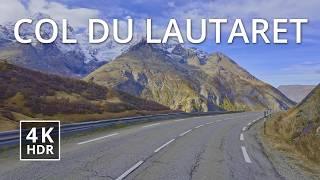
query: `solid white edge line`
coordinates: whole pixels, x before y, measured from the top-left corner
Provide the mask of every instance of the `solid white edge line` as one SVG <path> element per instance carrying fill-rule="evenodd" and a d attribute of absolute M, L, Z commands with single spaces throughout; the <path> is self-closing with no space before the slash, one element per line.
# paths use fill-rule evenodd
<path fill-rule="evenodd" d="M 136 169 L 142 164 L 145 162 L 141 160 L 141 161 L 138 162 L 129 169 L 123 173 L 123 174 L 116 179 L 117 180 L 121 180 L 128 176 L 128 175 Z"/>
<path fill-rule="evenodd" d="M 146 125 L 141 128 L 146 128 L 158 125 L 160 125 L 160 123 L 153 123 L 155 124 Z"/>
<path fill-rule="evenodd" d="M 107 138 L 120 134 L 118 133 L 113 133 L 115 134 L 111 134 L 104 136 L 100 137 L 85 141 L 77 143 L 79 145 L 85 144 L 88 143 L 99 140 L 106 138 Z"/>
<path fill-rule="evenodd" d="M 242 151 L 244 158 L 244 159 L 246 163 L 252 163 L 247 152 L 245 147 L 243 146 L 241 146 Z"/>
<path fill-rule="evenodd" d="M 192 131 L 192 129 L 191 129 L 189 130 L 188 130 L 180 134 L 179 136 L 183 136 Z"/>
<path fill-rule="evenodd" d="M 173 139 L 169 141 L 158 148 L 154 151 L 156 153 L 160 151 L 162 149 L 167 146 L 175 140 L 176 139 Z"/>
<path fill-rule="evenodd" d="M 240 135 L 240 141 L 244 141 L 244 136 L 242 132 Z"/>

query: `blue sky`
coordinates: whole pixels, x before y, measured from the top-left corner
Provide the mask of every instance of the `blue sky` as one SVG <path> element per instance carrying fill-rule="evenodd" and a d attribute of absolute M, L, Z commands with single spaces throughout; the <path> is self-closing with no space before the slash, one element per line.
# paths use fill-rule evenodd
<path fill-rule="evenodd" d="M 319 50 L 320 44 L 319 40 L 320 18 L 318 11 L 320 4 L 320 0 L 310 0 L 306 1 L 296 0 L 217 0 L 181 0 L 175 1 L 169 0 L 133 0 L 129 1 L 121 0 L 63 0 L 0 0 L 1 4 L 0 9 L 0 24 L 18 18 L 25 17 L 37 12 L 41 12 L 46 13 L 55 18 L 67 18 L 76 26 L 80 28 L 85 26 L 88 18 L 97 18 L 110 19 L 114 18 L 125 19 L 132 16 L 138 23 L 147 18 L 152 18 L 158 29 L 164 29 L 167 23 L 170 18 L 176 18 L 178 22 L 182 22 L 182 26 L 185 19 L 190 18 L 199 23 L 201 18 L 227 18 L 231 20 L 239 17 L 249 25 L 252 18 L 263 18 L 271 21 L 274 18 L 305 18 L 309 19 L 309 23 L 303 27 L 303 44 L 295 44 L 292 41 L 287 45 L 262 44 L 264 43 L 246 45 L 242 42 L 238 41 L 233 44 L 228 44 L 224 43 L 217 45 L 211 37 L 207 38 L 206 42 L 195 47 L 211 52 L 219 51 L 225 53 L 250 72 L 257 77 L 275 86 L 282 84 L 315 84 L 320 83 L 320 59 Z M 287 37 L 292 39 L 293 29 L 291 26 Z M 226 37 L 230 30 L 223 31 L 222 37 Z M 208 33 L 214 34 L 214 29 L 209 29 Z M 12 12 L 12 8 L 16 10 Z"/>

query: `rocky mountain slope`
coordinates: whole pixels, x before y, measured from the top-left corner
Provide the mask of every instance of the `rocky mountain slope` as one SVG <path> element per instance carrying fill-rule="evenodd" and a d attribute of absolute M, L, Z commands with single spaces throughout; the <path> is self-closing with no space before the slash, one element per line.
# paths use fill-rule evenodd
<path fill-rule="evenodd" d="M 77 31 L 71 26 L 68 27 L 68 37 L 79 40 L 77 44 L 62 44 L 62 28 L 59 28 L 58 38 L 54 43 L 48 44 L 44 44 L 40 43 L 36 40 L 34 31 L 35 23 L 31 25 L 23 24 L 20 29 L 20 34 L 22 38 L 31 38 L 34 42 L 31 44 L 20 44 L 15 39 L 13 30 L 14 28 L 14 22 L 3 25 L 0 25 L 0 59 L 5 60 L 11 63 L 31 69 L 59 75 L 77 77 L 83 77 L 107 62 L 112 60 L 128 49 L 130 45 L 135 44 L 135 40 L 128 44 L 122 45 L 115 43 L 113 39 L 109 38 L 106 42 L 99 44 L 88 44 L 87 31 Z M 49 37 L 52 33 L 52 28 L 45 24 L 42 28 L 41 34 L 45 37 Z M 41 13 L 33 15 L 32 19 L 36 22 L 41 19 L 50 17 Z M 136 35 L 134 39 L 140 38 Z M 59 27 L 61 24 L 57 20 Z M 99 32 L 96 33 L 99 37 Z"/>
<path fill-rule="evenodd" d="M 267 121 L 267 135 L 280 145 L 276 146 L 287 147 L 286 149 L 292 153 L 297 153 L 301 159 L 307 159 L 318 164 L 319 169 L 320 157 L 320 85 L 318 85 L 301 103 L 294 108 L 285 113 L 281 113 L 276 115 L 271 120 Z"/>
<path fill-rule="evenodd" d="M 278 110 L 286 109 L 295 104 L 276 89 L 269 85 L 259 80 L 242 68 L 229 58 L 221 53 L 217 53 L 209 55 L 196 49 L 186 48 L 178 44 L 162 45 L 151 45 L 142 40 L 141 42 L 131 47 L 128 51 L 109 63 L 104 65 L 86 77 L 85 81 L 94 82 L 104 86 L 119 89 L 133 95 L 157 102 L 173 109 L 177 109 L 189 112 L 192 111 L 204 111 L 220 109 L 229 110 L 261 110 L 267 108 Z"/>
<path fill-rule="evenodd" d="M 298 103 L 299 103 L 316 87 L 312 85 L 282 85 L 278 87 L 279 90 L 289 98 L 294 101 Z"/>
<path fill-rule="evenodd" d="M 0 130 L 10 129 L 16 127 L 20 119 L 40 118 L 49 119 L 60 119 L 64 123 L 86 120 L 103 119 L 114 117 L 127 116 L 138 114 L 146 114 L 163 111 L 168 111 L 168 108 L 153 102 L 140 99 L 119 91 L 109 89 L 92 83 L 88 83 L 84 81 L 68 78 L 63 78 L 59 76 L 45 74 L 30 70 L 6 63 L 0 63 Z"/>

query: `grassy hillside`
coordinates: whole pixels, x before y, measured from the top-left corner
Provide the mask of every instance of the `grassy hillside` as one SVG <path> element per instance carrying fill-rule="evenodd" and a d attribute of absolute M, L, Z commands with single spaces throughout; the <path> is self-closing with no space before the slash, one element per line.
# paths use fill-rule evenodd
<path fill-rule="evenodd" d="M 59 119 L 66 123 L 87 120 L 100 119 L 114 117 L 126 116 L 144 113 L 151 113 L 155 111 L 164 111 L 168 110 L 166 107 L 150 101 L 143 100 L 119 91 L 111 90 L 95 84 L 69 78 L 64 78 L 53 75 L 49 75 L 26 69 L 6 63 L 0 63 L 0 130 L 9 129 L 16 127 L 19 120 L 32 118 L 39 119 Z"/>
<path fill-rule="evenodd" d="M 271 120 L 267 121 L 267 137 L 273 142 L 275 146 L 281 148 L 281 149 L 298 155 L 298 157 L 311 161 L 320 165 L 320 85 L 318 85 L 298 106 L 284 113 L 280 113 L 274 116 Z"/>

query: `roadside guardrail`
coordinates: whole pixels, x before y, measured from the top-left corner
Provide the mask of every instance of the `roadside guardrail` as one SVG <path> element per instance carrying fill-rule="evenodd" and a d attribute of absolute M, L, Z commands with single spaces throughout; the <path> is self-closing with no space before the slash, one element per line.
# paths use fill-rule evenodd
<path fill-rule="evenodd" d="M 235 112 L 212 111 L 210 112 L 203 112 L 187 113 L 183 112 L 163 114 L 149 115 L 142 116 L 128 117 L 112 119 L 93 121 L 65 124 L 61 125 L 60 132 L 62 136 L 68 134 L 82 131 L 86 131 L 91 130 L 96 128 L 107 127 L 111 127 L 117 125 L 123 124 L 127 124 L 127 125 L 136 123 L 147 122 L 166 120 L 189 117 L 200 116 L 212 115 L 232 113 L 237 113 Z M 19 143 L 20 135 L 20 130 L 11 130 L 13 131 L 0 132 L 0 148 L 4 146 L 8 146 L 15 145 Z M 28 131 L 26 130 L 22 130 L 22 133 Z"/>

